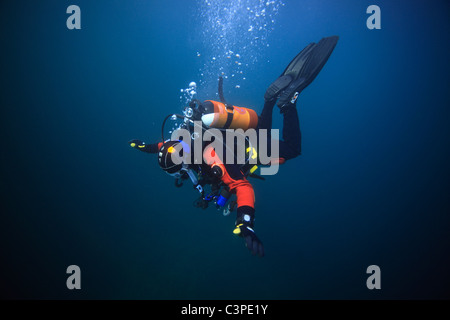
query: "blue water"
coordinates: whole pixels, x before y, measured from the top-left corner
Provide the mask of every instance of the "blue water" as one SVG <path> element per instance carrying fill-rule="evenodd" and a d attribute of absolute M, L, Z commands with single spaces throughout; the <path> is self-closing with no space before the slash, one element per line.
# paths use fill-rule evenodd
<path fill-rule="evenodd" d="M 268 4 L 273 10 L 257 17 L 266 4 L 256 1 L 244 1 L 256 10 L 250 13 L 233 1 L 192 1 L 171 0 L 161 1 L 21 1 L 0 2 L 1 68 L 1 233 L 0 293 L 2 298 L 79 299 L 412 299 L 449 298 L 449 251 L 450 113 L 448 43 L 450 6 L 447 1 L 311 1 L 287 0 Z M 155 157 L 131 149 L 126 141 L 135 138 L 150 142 L 159 141 L 161 120 L 169 113 L 181 111 L 180 91 L 192 81 L 199 83 L 198 98 L 216 98 L 217 74 L 224 71 L 226 97 L 236 105 L 251 107 L 260 113 L 266 88 L 305 45 L 335 33 L 341 39 L 323 71 L 298 99 L 303 140 L 302 156 L 283 165 L 277 175 L 255 183 L 256 219 L 255 230 L 264 243 L 266 255 L 263 259 L 251 256 L 240 238 L 233 235 L 234 217 L 223 217 L 216 209 L 198 210 L 190 205 L 198 194 L 189 186 L 174 188 L 173 179 L 160 170 Z M 66 29 L 66 8 L 73 3 L 81 8 L 81 30 Z M 66 289 L 66 267 L 73 264 L 81 268 L 81 290 Z M 381 30 L 368 30 L 366 8 L 373 3 L 381 8 Z M 367 266 L 378 265 L 381 269 L 381 290 L 367 290 Z M 216 21 L 225 15 L 223 3 L 231 3 L 226 20 Z M 281 126 L 281 117 L 275 112 L 275 125 Z"/>

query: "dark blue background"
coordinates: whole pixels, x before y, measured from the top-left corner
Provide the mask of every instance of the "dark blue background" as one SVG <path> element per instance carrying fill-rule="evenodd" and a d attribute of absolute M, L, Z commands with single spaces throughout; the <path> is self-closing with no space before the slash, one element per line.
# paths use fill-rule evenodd
<path fill-rule="evenodd" d="M 161 121 L 166 114 L 180 111 L 179 91 L 190 81 L 196 81 L 201 63 L 196 54 L 202 44 L 195 18 L 200 7 L 196 1 L 4 1 L 0 2 L 1 68 L 1 181 L 1 242 L 0 292 L 1 298 L 78 299 L 410 299 L 449 298 L 449 119 L 449 5 L 447 1 L 285 1 L 269 39 L 270 47 L 260 49 L 263 60 L 246 75 L 250 84 L 226 92 L 235 105 L 251 105 L 260 113 L 266 87 L 279 75 L 289 61 L 308 43 L 336 33 L 341 37 L 338 46 L 318 78 L 300 97 L 299 103 L 303 137 L 303 156 L 285 164 L 277 175 L 255 184 L 257 217 L 256 231 L 265 244 L 266 258 L 251 257 L 241 240 L 233 235 L 234 218 L 224 218 L 213 209 L 201 212 L 190 205 L 198 194 L 188 186 L 176 190 L 172 179 L 160 170 L 154 157 L 131 150 L 126 141 L 135 137 L 150 142 L 159 140 Z M 82 290 L 69 291 L 66 287 L 66 267 L 72 264 L 81 266 Z M 82 10 L 82 30 L 66 29 L 66 7 L 77 3 Z M 366 29 L 366 8 L 373 3 L 381 6 L 382 30 Z M 378 264 L 382 273 L 382 289 L 371 291 L 366 288 L 366 267 Z M 276 125 L 282 124 L 276 112 Z"/>

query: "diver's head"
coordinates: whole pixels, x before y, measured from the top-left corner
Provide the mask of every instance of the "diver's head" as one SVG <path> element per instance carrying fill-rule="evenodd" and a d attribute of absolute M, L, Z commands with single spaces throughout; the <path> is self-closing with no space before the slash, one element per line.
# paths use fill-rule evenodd
<path fill-rule="evenodd" d="M 181 170 L 187 166 L 183 162 L 183 157 L 188 155 L 190 153 L 187 144 L 182 141 L 178 140 L 165 142 L 161 147 L 158 154 L 158 162 L 161 168 L 168 174 L 177 178 L 181 177 L 182 173 Z"/>

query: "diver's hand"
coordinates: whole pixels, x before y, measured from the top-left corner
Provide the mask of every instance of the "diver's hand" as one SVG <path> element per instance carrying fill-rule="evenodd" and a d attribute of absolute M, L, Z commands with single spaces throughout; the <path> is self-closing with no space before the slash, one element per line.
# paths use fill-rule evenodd
<path fill-rule="evenodd" d="M 129 145 L 134 148 L 139 149 L 141 149 L 145 147 L 145 142 L 142 141 L 137 139 L 133 139 L 133 140 L 128 141 Z"/>
<path fill-rule="evenodd" d="M 238 235 L 244 239 L 245 239 L 246 243 L 246 247 L 251 251 L 253 255 L 258 255 L 262 257 L 264 256 L 264 248 L 262 243 L 256 235 L 253 229 L 249 226 L 241 223 L 241 224 L 236 225 L 236 227 L 233 232 L 234 234 Z"/>

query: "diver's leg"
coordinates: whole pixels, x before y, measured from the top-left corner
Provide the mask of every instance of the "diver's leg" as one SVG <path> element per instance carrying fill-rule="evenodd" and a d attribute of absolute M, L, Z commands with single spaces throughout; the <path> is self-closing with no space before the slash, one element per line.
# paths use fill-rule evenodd
<path fill-rule="evenodd" d="M 285 108 L 283 114 L 283 125 L 282 136 L 283 140 L 280 141 L 279 148 L 279 152 L 280 158 L 284 158 L 286 160 L 293 159 L 301 154 L 301 135 L 300 124 L 297 110 L 295 105 Z"/>
<path fill-rule="evenodd" d="M 265 101 L 263 109 L 259 117 L 258 126 L 259 129 L 265 129 L 269 130 L 269 134 L 272 127 L 272 119 L 273 109 L 275 105 L 276 101 L 276 99 L 271 99 L 273 100 L 267 100 Z"/>
<path fill-rule="evenodd" d="M 271 154 L 271 139 L 272 119 L 273 111 L 276 101 L 276 99 L 266 99 L 264 104 L 263 109 L 259 117 L 258 122 L 257 130 L 258 140 L 261 139 L 260 130 L 262 129 L 267 130 L 267 134 L 262 136 L 266 138 L 267 154 Z"/>
<path fill-rule="evenodd" d="M 279 157 L 288 160 L 296 157 L 301 154 L 301 134 L 298 113 L 296 107 L 296 101 L 291 105 L 284 109 L 283 116 L 282 140 L 279 141 Z M 273 109 L 277 99 L 272 99 L 270 100 L 266 100 L 262 111 L 259 118 L 258 127 L 260 129 L 267 129 L 267 139 L 268 152 L 271 153 L 270 149 L 271 143 L 270 144 L 271 137 L 272 121 Z"/>

